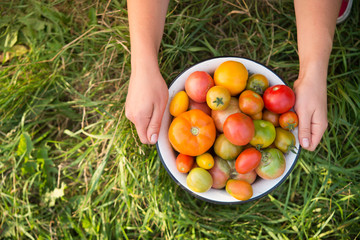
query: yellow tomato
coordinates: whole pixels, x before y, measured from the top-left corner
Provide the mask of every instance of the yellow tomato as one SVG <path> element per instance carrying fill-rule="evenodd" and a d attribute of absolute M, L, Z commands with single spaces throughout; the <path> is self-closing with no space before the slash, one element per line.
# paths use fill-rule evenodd
<path fill-rule="evenodd" d="M 207 93 L 206 98 L 207 105 L 213 110 L 225 110 L 229 105 L 231 97 L 231 95 L 229 91 L 226 87 L 220 86 L 213 86 L 215 87 L 210 88 Z"/>
<path fill-rule="evenodd" d="M 235 61 L 226 61 L 218 66 L 214 74 L 214 79 L 215 85 L 222 86 L 226 87 L 230 92 L 232 96 L 236 96 L 237 95 L 245 89 L 247 82 L 248 76 L 248 72 L 244 65 L 242 63 Z"/>
<path fill-rule="evenodd" d="M 207 152 L 205 153 L 200 155 L 196 157 L 196 162 L 198 166 L 202 168 L 207 170 L 212 168 L 214 165 L 214 160 L 213 156 L 209 153 Z"/>
<path fill-rule="evenodd" d="M 171 100 L 169 108 L 170 114 L 175 117 L 179 116 L 179 115 L 187 110 L 189 106 L 189 98 L 185 91 L 181 91 L 177 93 L 176 93 L 172 100 Z"/>

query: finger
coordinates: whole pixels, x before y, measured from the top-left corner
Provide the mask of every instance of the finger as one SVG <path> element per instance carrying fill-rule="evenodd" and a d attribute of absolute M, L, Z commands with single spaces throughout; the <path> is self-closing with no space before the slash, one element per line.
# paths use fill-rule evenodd
<path fill-rule="evenodd" d="M 147 126 L 149 125 L 150 119 L 151 118 L 145 117 L 141 117 L 143 118 L 139 118 L 134 121 L 135 126 L 140 140 L 143 144 L 150 144 L 147 137 Z"/>
<path fill-rule="evenodd" d="M 328 125 L 327 119 L 326 118 L 324 119 L 316 120 L 318 119 L 315 112 L 311 128 L 312 131 L 311 136 L 311 143 L 309 149 L 310 151 L 314 151 L 321 140 L 324 133 L 325 132 Z"/>
<path fill-rule="evenodd" d="M 138 117 L 134 115 L 130 108 L 127 106 L 127 102 L 125 105 L 125 115 L 135 126 L 137 133 L 138 136 L 140 140 L 143 144 L 149 144 L 146 134 L 146 130 L 150 120 L 150 118 L 147 118 L 143 116 Z"/>
<path fill-rule="evenodd" d="M 299 140 L 302 147 L 308 150 L 311 144 L 311 122 L 312 114 L 304 113 L 298 113 L 299 121 Z"/>
<path fill-rule="evenodd" d="M 164 111 L 163 109 L 156 106 L 155 105 L 153 112 L 150 122 L 147 128 L 147 138 L 150 143 L 150 144 L 154 144 L 157 142 L 161 125 L 161 123 Z"/>

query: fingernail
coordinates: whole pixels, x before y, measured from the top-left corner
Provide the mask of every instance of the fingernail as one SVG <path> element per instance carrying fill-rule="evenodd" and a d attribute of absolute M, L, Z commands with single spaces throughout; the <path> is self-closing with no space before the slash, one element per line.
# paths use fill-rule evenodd
<path fill-rule="evenodd" d="M 154 144 L 157 142 L 157 134 L 155 134 L 151 135 L 151 137 L 150 141 L 153 145 Z"/>
<path fill-rule="evenodd" d="M 303 138 L 302 143 L 303 147 L 305 148 L 309 147 L 309 139 L 307 138 Z"/>

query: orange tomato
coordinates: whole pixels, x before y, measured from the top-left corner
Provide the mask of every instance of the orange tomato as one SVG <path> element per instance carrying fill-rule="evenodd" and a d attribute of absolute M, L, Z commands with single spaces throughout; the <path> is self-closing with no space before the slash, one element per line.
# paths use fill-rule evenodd
<path fill-rule="evenodd" d="M 230 195 L 239 200 L 245 201 L 251 198 L 253 194 L 253 190 L 251 184 L 243 180 L 228 179 L 226 186 L 226 190 Z"/>
<path fill-rule="evenodd" d="M 279 119 L 279 123 L 282 128 L 291 131 L 297 127 L 299 122 L 298 117 L 296 113 L 292 111 L 291 111 L 284 113 L 280 115 Z"/>
<path fill-rule="evenodd" d="M 258 113 L 263 110 L 264 104 L 264 103 L 261 96 L 255 92 L 251 90 L 246 90 L 242 92 L 239 97 L 239 106 L 241 111 L 246 114 L 250 115 L 254 115 Z"/>
<path fill-rule="evenodd" d="M 183 154 L 180 153 L 177 157 L 176 160 L 176 166 L 179 172 L 184 173 L 188 173 L 192 168 L 194 164 L 194 157 Z"/>
<path fill-rule="evenodd" d="M 207 105 L 213 110 L 225 110 L 229 105 L 231 97 L 231 95 L 228 89 L 222 86 L 215 86 L 211 88 L 210 88 L 207 93 L 206 98 Z"/>
<path fill-rule="evenodd" d="M 183 113 L 174 119 L 170 125 L 168 133 L 169 140 L 174 149 L 180 153 L 185 154 L 191 156 L 196 156 L 200 155 L 204 153 L 211 148 L 215 141 L 216 135 L 216 130 L 215 125 L 213 119 L 202 111 L 197 109 L 193 109 Z"/>
<path fill-rule="evenodd" d="M 222 86 L 226 87 L 230 92 L 232 96 L 236 96 L 237 95 L 245 89 L 248 77 L 248 72 L 244 65 L 242 63 L 235 61 L 226 61 L 219 65 L 216 69 L 214 73 L 214 79 L 215 85 Z"/>
<path fill-rule="evenodd" d="M 265 120 L 266 120 L 272 123 L 275 127 L 279 126 L 279 117 L 280 115 L 276 113 L 274 113 L 266 109 L 265 109 L 263 113 L 262 119 Z"/>
<path fill-rule="evenodd" d="M 202 168 L 207 170 L 211 169 L 214 165 L 214 159 L 212 155 L 210 153 L 206 152 L 206 153 L 200 155 L 196 157 L 196 162 L 198 166 Z"/>
<path fill-rule="evenodd" d="M 189 98 L 185 91 L 179 91 L 179 92 L 175 94 L 170 103 L 169 110 L 171 115 L 175 117 L 186 111 L 188 111 L 187 110 L 189 106 Z"/>
<path fill-rule="evenodd" d="M 255 114 L 250 116 L 253 120 L 261 120 L 263 115 L 263 112 L 261 111 Z"/>

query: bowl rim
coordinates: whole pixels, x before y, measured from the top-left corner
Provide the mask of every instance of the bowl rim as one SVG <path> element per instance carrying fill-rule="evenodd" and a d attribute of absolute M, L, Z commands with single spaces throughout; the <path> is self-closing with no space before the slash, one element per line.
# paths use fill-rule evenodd
<path fill-rule="evenodd" d="M 281 185 L 288 177 L 292 172 L 298 161 L 302 147 L 299 144 L 299 148 L 293 163 L 291 167 L 290 167 L 288 171 L 278 183 L 269 189 L 265 192 L 253 198 L 244 201 L 238 200 L 230 202 L 225 202 L 213 200 L 203 197 L 194 193 L 188 189 L 183 186 L 174 176 L 168 168 L 161 153 L 160 148 L 157 141 L 156 146 L 157 152 L 163 166 L 174 182 L 187 192 L 193 196 L 203 201 L 215 204 L 222 205 L 236 205 L 248 203 L 264 197 L 269 194 Z M 217 56 L 205 59 L 185 68 L 184 70 L 180 72 L 168 86 L 168 90 L 176 80 L 185 72 L 191 68 L 197 65 L 210 60 L 221 58 L 232 58 L 243 59 L 254 62 L 264 67 L 279 77 L 279 78 L 284 85 L 288 86 L 280 76 L 276 74 L 273 70 L 261 63 L 252 59 L 244 57 L 234 56 L 229 55 L 223 56 Z"/>

